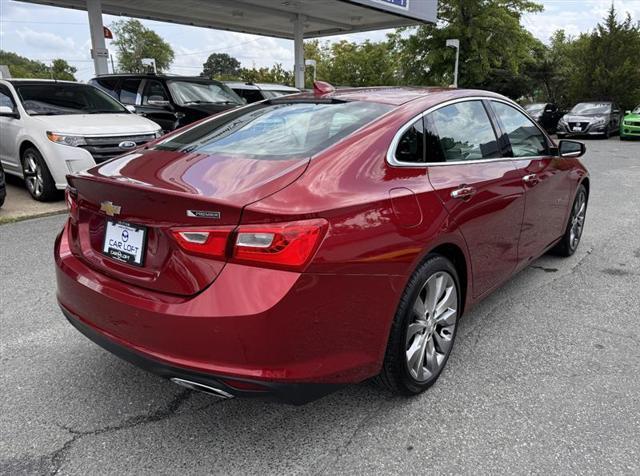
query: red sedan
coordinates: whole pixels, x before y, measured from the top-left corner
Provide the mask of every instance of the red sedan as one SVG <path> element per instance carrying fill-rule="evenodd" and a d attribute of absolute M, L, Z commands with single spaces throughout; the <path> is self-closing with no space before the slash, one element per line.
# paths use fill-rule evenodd
<path fill-rule="evenodd" d="M 296 404 L 312 400 L 339 386 L 373 378 L 396 393 L 421 393 L 437 379 L 450 356 L 461 314 L 547 250 L 567 257 L 575 252 L 582 234 L 590 185 L 588 173 L 578 159 L 585 147 L 574 140 L 555 144 L 518 105 L 499 95 L 483 91 L 421 88 L 334 89 L 322 84 L 311 94 L 301 94 L 260 102 L 211 117 L 85 172 L 69 176 L 67 195 L 70 216 L 55 245 L 59 305 L 70 322 L 81 332 L 116 355 L 182 385 L 222 396 L 273 396 Z"/>

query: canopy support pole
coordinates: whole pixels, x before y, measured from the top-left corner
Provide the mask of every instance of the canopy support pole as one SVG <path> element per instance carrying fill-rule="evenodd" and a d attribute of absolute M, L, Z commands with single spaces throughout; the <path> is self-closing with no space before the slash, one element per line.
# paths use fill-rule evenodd
<path fill-rule="evenodd" d="M 108 61 L 109 53 L 106 48 L 102 18 L 102 9 L 101 0 L 86 0 L 91 40 L 91 55 L 94 62 L 95 74 L 98 75 L 108 74 Z"/>
<path fill-rule="evenodd" d="M 295 87 L 301 89 L 305 88 L 305 72 L 304 49 L 304 15 L 297 14 L 294 20 L 294 52 L 295 62 L 294 67 Z"/>

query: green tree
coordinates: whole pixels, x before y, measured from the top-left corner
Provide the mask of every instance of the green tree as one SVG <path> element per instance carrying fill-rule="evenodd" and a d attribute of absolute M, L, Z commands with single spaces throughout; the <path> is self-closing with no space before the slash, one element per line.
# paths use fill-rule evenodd
<path fill-rule="evenodd" d="M 36 78 L 47 79 L 51 78 L 69 80 L 75 80 L 75 76 L 76 68 L 68 64 L 65 60 L 59 59 L 54 59 L 51 68 L 41 61 L 31 60 L 15 53 L 0 50 L 0 64 L 7 65 L 12 76 L 16 78 Z"/>
<path fill-rule="evenodd" d="M 225 53 L 212 53 L 203 65 L 203 71 L 200 76 L 209 78 L 228 79 L 239 77 L 241 65 L 237 59 Z"/>
<path fill-rule="evenodd" d="M 440 0 L 438 6 L 438 24 L 421 26 L 407 34 L 404 30 L 391 35 L 401 70 L 401 81 L 408 84 L 448 85 L 453 82 L 454 49 L 445 47 L 446 39 L 456 38 L 460 41 L 459 87 L 484 88 L 506 93 L 516 98 L 528 92 L 529 83 L 521 78 L 528 64 L 534 62 L 533 55 L 540 44 L 521 24 L 522 14 L 543 10 L 541 5 L 529 0 Z"/>
<path fill-rule="evenodd" d="M 54 59 L 52 63 L 51 71 L 51 75 L 54 79 L 75 81 L 75 76 L 73 75 L 77 72 L 77 68 L 70 65 L 65 60 L 61 59 Z"/>
<path fill-rule="evenodd" d="M 174 58 L 174 52 L 170 45 L 166 42 L 156 33 L 153 30 L 146 28 L 140 21 L 133 19 L 114 22 L 110 27 L 114 34 L 113 44 L 117 49 L 117 56 L 119 68 L 123 72 L 140 73 L 146 71 L 141 61 L 144 58 L 151 58 L 155 59 L 157 71 L 162 72 L 167 70 L 171 64 Z"/>
<path fill-rule="evenodd" d="M 242 68 L 239 72 L 237 79 L 247 82 L 256 82 L 275 83 L 293 86 L 294 80 L 293 71 L 286 70 L 280 63 L 276 63 L 273 67 L 269 68 L 264 67 L 262 68 Z"/>

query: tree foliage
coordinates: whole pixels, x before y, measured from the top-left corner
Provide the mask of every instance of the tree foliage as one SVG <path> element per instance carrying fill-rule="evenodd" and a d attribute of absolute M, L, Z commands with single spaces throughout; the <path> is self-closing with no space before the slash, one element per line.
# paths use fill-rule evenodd
<path fill-rule="evenodd" d="M 70 65 L 64 59 L 53 59 L 51 67 L 42 62 L 26 58 L 14 53 L 0 50 L 0 64 L 7 65 L 12 76 L 16 78 L 33 78 L 46 79 L 75 80 L 76 68 Z"/>
<path fill-rule="evenodd" d="M 276 63 L 273 67 L 269 68 L 264 67 L 262 68 L 242 68 L 239 73 L 239 79 L 246 82 L 256 82 L 275 83 L 289 85 L 293 85 L 294 81 L 294 76 L 293 71 L 286 70 L 280 63 Z"/>
<path fill-rule="evenodd" d="M 227 79 L 236 78 L 240 75 L 241 63 L 235 58 L 225 53 L 211 53 L 203 65 L 203 71 L 200 75 L 208 78 Z"/>
<path fill-rule="evenodd" d="M 139 73 L 147 71 L 142 64 L 142 58 L 154 58 L 158 72 L 164 72 L 169 68 L 174 58 L 174 52 L 170 45 L 152 30 L 145 27 L 140 21 L 133 19 L 117 21 L 110 25 L 114 35 L 113 45 L 117 48 L 117 59 L 120 72 Z"/>

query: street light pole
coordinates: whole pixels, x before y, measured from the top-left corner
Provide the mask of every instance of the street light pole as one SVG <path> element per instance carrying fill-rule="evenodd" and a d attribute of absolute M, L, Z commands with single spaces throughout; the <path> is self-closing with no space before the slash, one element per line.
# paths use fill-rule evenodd
<path fill-rule="evenodd" d="M 445 42 L 447 47 L 452 47 L 456 49 L 456 54 L 454 74 L 454 82 L 453 87 L 456 88 L 458 87 L 458 76 L 459 56 L 460 44 L 459 39 L 449 39 Z"/>

